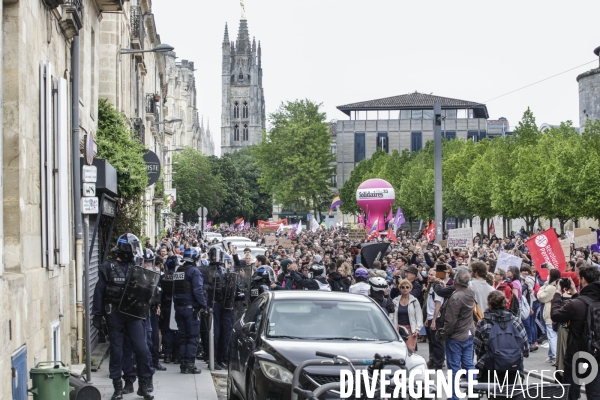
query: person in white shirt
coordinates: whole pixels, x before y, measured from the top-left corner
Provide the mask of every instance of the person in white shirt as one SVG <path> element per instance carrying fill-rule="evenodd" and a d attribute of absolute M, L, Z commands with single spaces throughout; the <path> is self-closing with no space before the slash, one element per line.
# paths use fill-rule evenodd
<path fill-rule="evenodd" d="M 360 294 L 367 296 L 369 296 L 370 290 L 370 286 L 368 282 L 369 274 L 366 269 L 361 267 L 361 268 L 356 269 L 355 274 L 355 278 L 356 284 L 352 285 L 349 289 L 349 293 L 353 293 Z"/>

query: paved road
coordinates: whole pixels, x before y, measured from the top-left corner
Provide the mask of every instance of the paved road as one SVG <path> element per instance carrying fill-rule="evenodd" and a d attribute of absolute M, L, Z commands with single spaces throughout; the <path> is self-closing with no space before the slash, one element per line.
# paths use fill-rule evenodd
<path fill-rule="evenodd" d="M 186 400 L 190 399 L 203 400 L 216 400 L 218 399 L 212 377 L 205 363 L 196 360 L 196 366 L 202 369 L 202 373 L 197 375 L 180 374 L 179 369 L 179 365 L 169 364 L 165 364 L 167 371 L 157 371 L 154 376 L 154 395 L 157 400 L 165 400 L 169 399 Z M 113 392 L 112 382 L 108 376 L 108 372 L 109 358 L 105 358 L 98 371 L 92 373 L 92 379 L 94 386 L 100 390 L 102 396 L 102 400 L 110 400 Z M 124 398 L 139 399 L 141 398 L 135 394 L 124 395 Z M 136 392 L 138 388 L 137 382 L 134 385 Z"/>

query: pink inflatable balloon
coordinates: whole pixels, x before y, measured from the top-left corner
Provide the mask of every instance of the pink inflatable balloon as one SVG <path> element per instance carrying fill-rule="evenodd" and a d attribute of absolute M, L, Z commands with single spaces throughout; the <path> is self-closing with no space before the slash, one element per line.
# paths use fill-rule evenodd
<path fill-rule="evenodd" d="M 395 200 L 395 191 L 391 184 L 382 179 L 374 178 L 363 182 L 358 188 L 356 194 L 357 204 L 364 212 L 368 216 L 367 227 L 368 232 L 375 221 L 379 218 L 378 227 L 379 231 L 385 230 L 385 215 L 390 209 Z"/>

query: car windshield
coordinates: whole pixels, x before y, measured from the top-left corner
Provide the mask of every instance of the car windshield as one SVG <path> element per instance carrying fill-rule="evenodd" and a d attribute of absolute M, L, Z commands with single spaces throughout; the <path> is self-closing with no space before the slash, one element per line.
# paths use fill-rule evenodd
<path fill-rule="evenodd" d="M 292 338 L 310 340 L 369 340 L 390 341 L 399 340 L 388 319 L 374 303 L 347 301 L 319 300 L 281 300 L 274 302 L 269 315 L 267 336 L 271 338 Z"/>

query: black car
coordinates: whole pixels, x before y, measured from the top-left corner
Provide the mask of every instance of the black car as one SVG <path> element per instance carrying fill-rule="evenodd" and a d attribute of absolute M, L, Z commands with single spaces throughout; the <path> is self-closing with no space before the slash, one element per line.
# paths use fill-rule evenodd
<path fill-rule="evenodd" d="M 235 323 L 229 346 L 228 398 L 238 400 L 285 400 L 291 397 L 291 384 L 295 368 L 303 361 L 317 358 L 314 354 L 318 351 L 336 354 L 353 359 L 372 359 L 376 353 L 406 360 L 406 369 L 420 368 L 423 372 L 427 368 L 424 358 L 416 354 L 409 355 L 406 346 L 386 314 L 377 303 L 367 296 L 341 292 L 299 291 L 275 291 L 264 293 L 251 304 L 243 316 Z M 301 387 L 312 390 L 321 385 L 339 380 L 342 366 L 325 365 L 306 368 L 300 379 Z M 340 398 L 339 393 L 329 392 L 328 398 Z M 366 366 L 356 365 L 357 370 Z"/>

